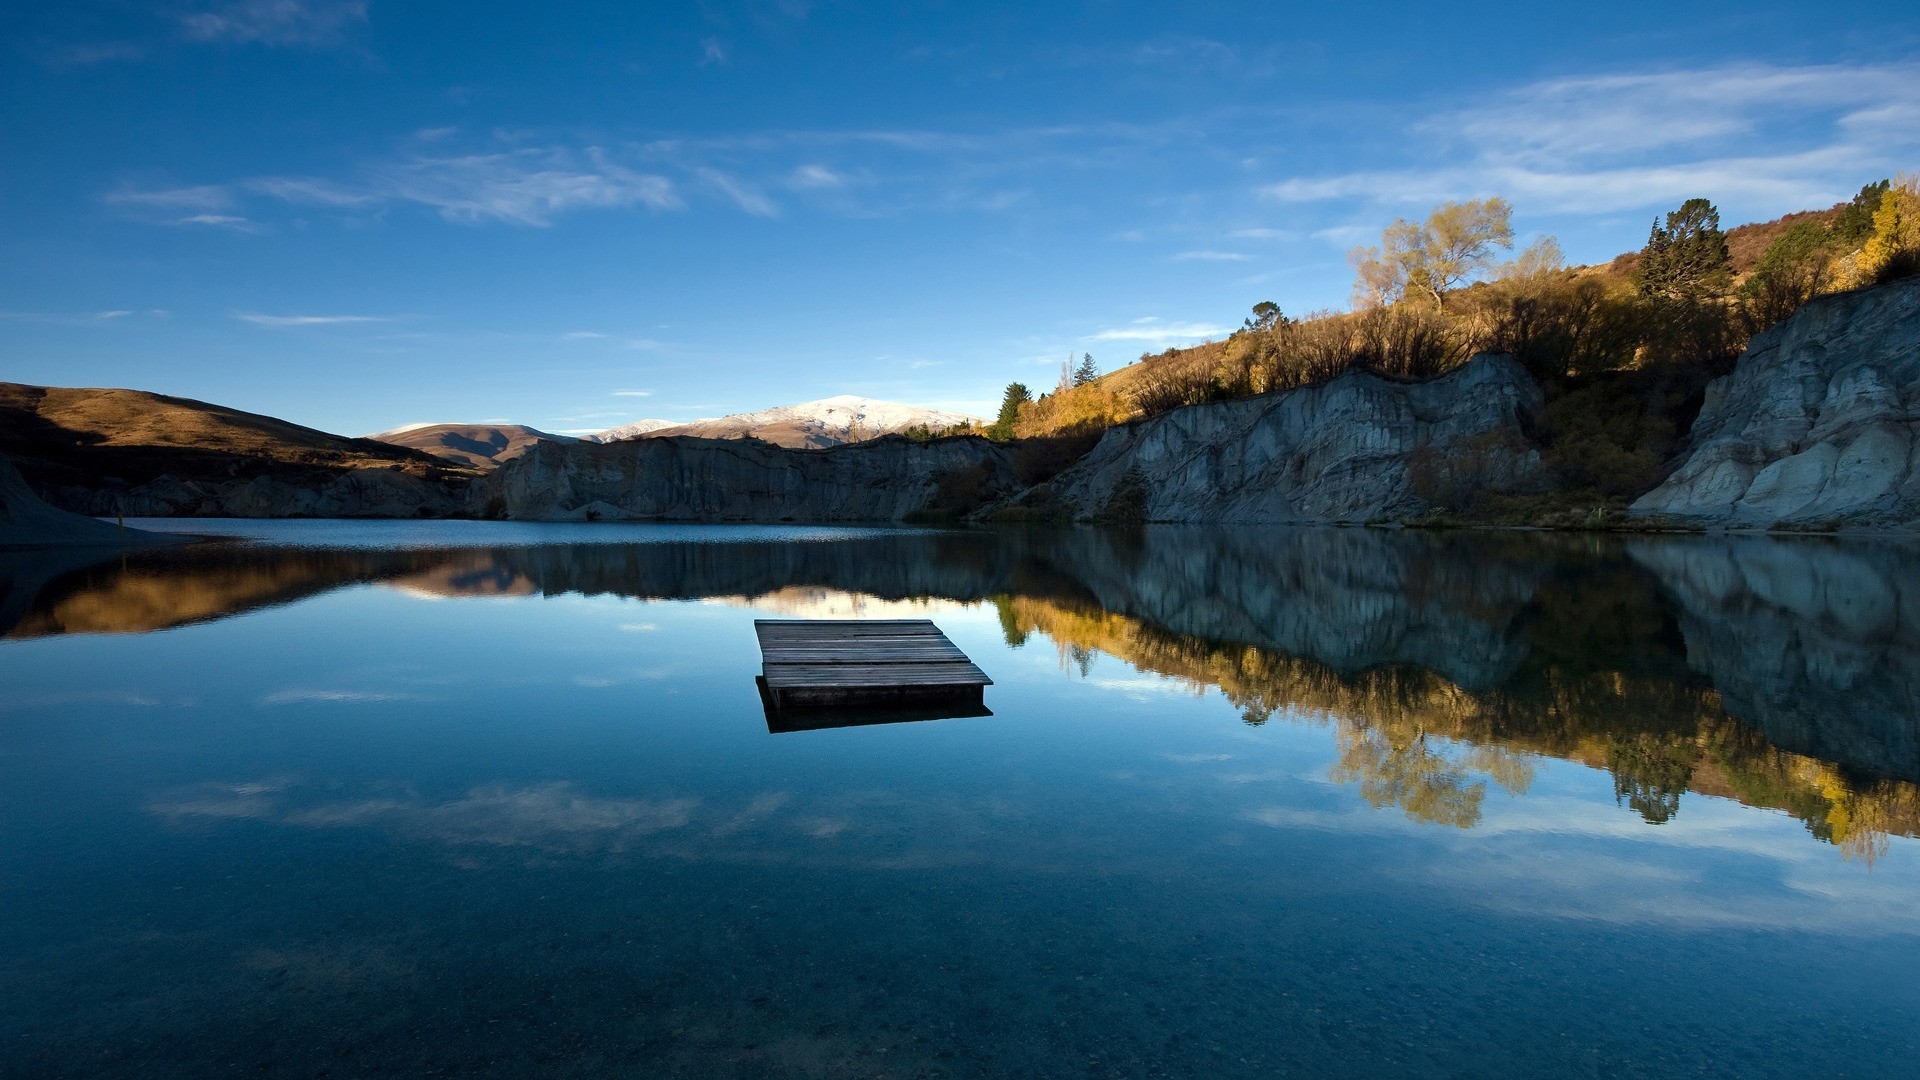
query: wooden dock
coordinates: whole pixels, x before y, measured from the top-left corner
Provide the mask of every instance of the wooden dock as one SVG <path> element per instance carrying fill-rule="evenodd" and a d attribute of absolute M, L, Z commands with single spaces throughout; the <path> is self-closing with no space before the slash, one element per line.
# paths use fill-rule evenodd
<path fill-rule="evenodd" d="M 984 687 L 993 682 L 928 619 L 898 620 L 755 620 L 755 627 L 763 655 L 763 673 L 759 682 L 770 711 L 859 706 L 934 706 L 983 707 Z"/>

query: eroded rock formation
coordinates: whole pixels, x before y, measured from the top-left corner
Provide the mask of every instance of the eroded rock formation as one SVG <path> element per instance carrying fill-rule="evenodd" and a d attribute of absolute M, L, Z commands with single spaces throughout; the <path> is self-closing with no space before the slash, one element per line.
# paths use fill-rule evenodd
<path fill-rule="evenodd" d="M 789 449 L 758 442 L 683 438 L 647 439 L 608 444 L 541 444 L 476 485 L 471 506 L 478 515 L 526 520 L 608 520 L 811 522 L 890 522 L 922 515 L 959 512 L 1012 491 L 1016 485 L 1005 448 L 982 438 L 918 442 L 892 437 L 826 450 Z"/>
<path fill-rule="evenodd" d="M 1075 518 L 1128 519 L 1165 522 L 1296 523 L 1395 521 L 1415 517 L 1485 493 L 1540 491 L 1549 481 L 1538 455 L 1522 434 L 1521 415 L 1540 406 L 1540 389 L 1512 357 L 1483 354 L 1446 376 L 1423 383 L 1402 383 L 1352 371 L 1323 385 L 1226 403 L 1192 406 L 1109 430 L 1089 454 L 1053 480 L 1021 496 L 1020 504 L 1036 512 Z"/>
<path fill-rule="evenodd" d="M 1757 336 L 1731 374 L 1712 383 L 1690 436 L 1690 450 L 1670 479 L 1632 505 L 1634 514 L 1692 524 L 1739 527 L 1913 528 L 1920 524 L 1920 284 L 1920 279 L 1910 279 L 1869 290 L 1816 300 L 1780 324 Z"/>

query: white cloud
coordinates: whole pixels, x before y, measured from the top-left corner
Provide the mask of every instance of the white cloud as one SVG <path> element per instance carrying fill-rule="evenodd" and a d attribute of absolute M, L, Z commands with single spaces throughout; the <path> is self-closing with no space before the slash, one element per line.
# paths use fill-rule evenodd
<path fill-rule="evenodd" d="M 757 216 L 776 217 L 780 214 L 779 207 L 763 194 L 749 185 L 722 171 L 707 167 L 694 169 L 697 175 L 725 195 L 744 211 Z"/>
<path fill-rule="evenodd" d="M 1092 341 L 1136 342 L 1165 345 L 1218 338 L 1230 332 L 1227 328 L 1196 322 L 1179 322 L 1167 323 L 1155 318 L 1135 320 L 1128 326 L 1103 330 L 1091 336 Z"/>
<path fill-rule="evenodd" d="M 150 190 L 123 189 L 106 194 L 102 200 L 111 205 L 160 210 L 197 210 L 209 212 L 229 208 L 233 202 L 233 195 L 226 187 L 218 185 L 195 186 Z"/>
<path fill-rule="evenodd" d="M 355 207 L 367 205 L 380 201 L 378 196 L 368 193 L 351 191 L 329 181 L 311 179 L 267 177 L 247 181 L 245 186 L 251 191 L 300 205 L 313 205 L 329 207 Z"/>
<path fill-rule="evenodd" d="M 458 156 L 410 156 L 369 166 L 361 183 L 343 183 L 317 178 L 268 178 L 249 182 L 249 189 L 293 203 L 346 208 L 401 202 L 429 206 L 449 220 L 471 223 L 495 221 L 532 226 L 549 226 L 557 216 L 574 210 L 620 208 L 639 204 L 655 210 L 679 209 L 684 206 L 667 177 L 634 171 L 618 164 L 601 148 L 590 146 L 579 152 L 559 147 L 531 148 Z"/>
<path fill-rule="evenodd" d="M 843 187 L 846 182 L 845 178 L 825 166 L 816 164 L 806 164 L 798 167 L 789 175 L 788 186 L 797 189 L 825 189 Z"/>
<path fill-rule="evenodd" d="M 209 9 L 181 15 L 180 20 L 183 35 L 192 41 L 321 46 L 341 43 L 348 28 L 367 21 L 367 4 L 362 0 L 242 0 Z"/>
<path fill-rule="evenodd" d="M 251 312 L 234 312 L 232 318 L 260 326 L 274 328 L 391 322 L 395 319 L 391 316 L 341 315 L 312 315 L 308 314 L 274 315 Z"/>
<path fill-rule="evenodd" d="M 571 341 L 604 339 L 610 336 L 603 333 L 591 331 L 573 331 L 561 334 L 561 339 Z"/>
<path fill-rule="evenodd" d="M 1536 82 L 1494 97 L 1486 104 L 1430 116 L 1411 126 L 1415 150 L 1428 161 L 1420 165 L 1285 179 L 1260 189 L 1269 198 L 1289 202 L 1355 200 L 1416 206 L 1467 197 L 1503 194 L 1533 211 L 1598 214 L 1670 204 L 1699 194 L 1764 213 L 1803 208 L 1847 198 L 1864 181 L 1899 170 L 1920 152 L 1920 64 L 1781 67 L 1742 65 L 1702 70 L 1573 77 Z"/>
<path fill-rule="evenodd" d="M 313 703 L 376 703 L 409 700 L 417 700 L 417 695 L 380 692 L 332 690 L 289 689 L 268 694 L 260 699 L 260 703 L 268 705 Z"/>
<path fill-rule="evenodd" d="M 0 320 L 25 322 L 46 323 L 60 325 L 103 325 L 132 317 L 136 312 L 126 309 L 113 309 L 83 313 L 35 312 L 0 310 Z M 164 317 L 169 313 L 159 309 L 149 309 L 143 313 L 151 317 Z"/>
<path fill-rule="evenodd" d="M 245 217 L 230 215 L 207 213 L 201 213 L 178 219 L 175 224 L 188 225 L 199 225 L 255 234 L 260 231 L 259 226 Z"/>
<path fill-rule="evenodd" d="M 620 397 L 632 397 L 641 398 L 653 396 L 653 391 L 649 390 L 617 390 L 612 392 L 611 396 Z"/>
<path fill-rule="evenodd" d="M 1252 261 L 1252 256 L 1241 253 L 1213 250 L 1190 250 L 1171 255 L 1171 261 L 1201 261 L 1234 262 Z"/>

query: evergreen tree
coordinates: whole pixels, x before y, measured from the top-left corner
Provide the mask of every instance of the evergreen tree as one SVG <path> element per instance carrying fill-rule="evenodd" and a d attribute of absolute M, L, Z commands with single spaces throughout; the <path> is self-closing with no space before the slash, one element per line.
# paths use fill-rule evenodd
<path fill-rule="evenodd" d="M 1635 283 L 1644 296 L 1680 300 L 1698 300 L 1724 292 L 1732 280 L 1732 265 L 1725 235 L 1720 226 L 1717 208 L 1707 199 L 1699 198 L 1686 200 L 1680 208 L 1665 215 L 1665 224 L 1654 222 L 1647 246 L 1642 250 Z"/>
<path fill-rule="evenodd" d="M 1253 332 L 1265 332 L 1270 331 L 1287 322 L 1278 305 L 1270 301 L 1263 301 L 1253 305 L 1251 318 L 1243 321 L 1243 330 Z"/>
<path fill-rule="evenodd" d="M 1023 383 L 1015 382 L 1008 385 L 995 423 L 989 427 L 987 433 L 990 438 L 1000 441 L 1012 439 L 1020 407 L 1032 400 L 1030 391 Z"/>
<path fill-rule="evenodd" d="M 1867 240 L 1873 232 L 1873 218 L 1891 184 L 1889 180 L 1883 180 L 1865 185 L 1849 203 L 1844 204 L 1829 226 L 1835 238 L 1844 243 L 1858 245 Z"/>
<path fill-rule="evenodd" d="M 1098 369 L 1089 353 L 1083 353 L 1083 356 L 1073 375 L 1073 385 L 1077 387 L 1091 383 L 1100 376 Z"/>

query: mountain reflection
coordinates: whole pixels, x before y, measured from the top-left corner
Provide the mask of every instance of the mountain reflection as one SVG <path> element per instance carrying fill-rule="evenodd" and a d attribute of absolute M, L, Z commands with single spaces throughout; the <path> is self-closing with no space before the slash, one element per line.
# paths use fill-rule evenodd
<path fill-rule="evenodd" d="M 1687 790 L 1786 811 L 1852 858 L 1876 858 L 1890 834 L 1920 834 L 1920 555 L 1899 546 L 1758 538 L 1609 538 L 1320 530 L 1149 529 L 875 533 L 832 541 L 610 544 L 406 551 L 221 545 L 139 552 L 92 564 L 69 554 L 0 553 L 0 632 L 9 637 L 158 630 L 255 610 L 353 584 L 374 583 L 434 597 L 607 594 L 656 599 L 734 598 L 792 612 L 846 614 L 867 603 L 945 601 L 994 604 L 1010 646 L 1040 635 L 1083 666 L 1096 651 L 1200 689 L 1218 688 L 1252 725 L 1277 719 L 1330 726 L 1339 751 L 1331 778 L 1420 820 L 1466 828 L 1478 823 L 1489 787 L 1525 794 L 1540 756 L 1580 762 L 1611 772 L 1620 804 L 1656 826 L 1673 819 Z"/>

